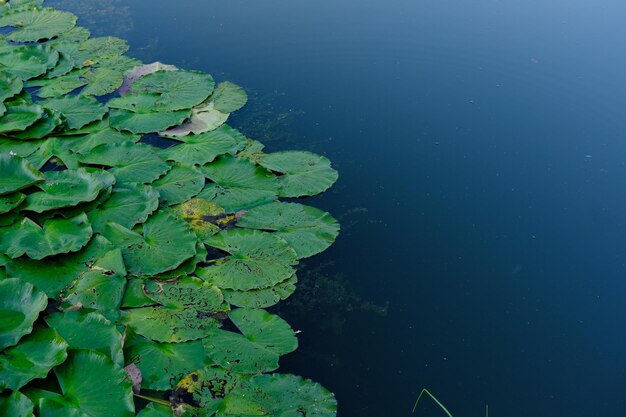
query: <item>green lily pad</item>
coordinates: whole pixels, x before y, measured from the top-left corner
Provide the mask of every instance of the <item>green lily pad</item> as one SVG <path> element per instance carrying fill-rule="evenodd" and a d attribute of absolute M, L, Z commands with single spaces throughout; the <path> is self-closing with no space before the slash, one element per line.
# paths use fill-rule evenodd
<path fill-rule="evenodd" d="M 17 140 L 9 138 L 0 137 L 0 154 L 6 154 L 4 153 L 13 154 L 24 158 L 35 152 L 45 141 L 42 140 L 26 141 Z"/>
<path fill-rule="evenodd" d="M 159 404 L 151 403 L 143 409 L 136 417 L 172 417 L 172 410 L 170 407 Z"/>
<path fill-rule="evenodd" d="M 123 84 L 123 70 L 116 68 L 111 68 L 102 67 L 98 68 L 91 68 L 80 76 L 84 80 L 88 83 L 81 91 L 80 95 L 87 95 L 100 96 L 112 93 L 118 89 Z"/>
<path fill-rule="evenodd" d="M 61 144 L 62 140 L 58 138 L 48 138 L 39 148 L 36 152 L 27 157 L 28 161 L 32 163 L 37 168 L 41 169 L 46 163 L 51 162 L 57 165 L 63 165 L 70 169 L 78 169 L 80 165 L 76 156 L 64 146 Z"/>
<path fill-rule="evenodd" d="M 21 190 L 44 180 L 44 175 L 37 170 L 26 160 L 18 156 L 3 152 L 0 156 L 0 195 L 6 195 Z"/>
<path fill-rule="evenodd" d="M 283 174 L 278 179 L 280 186 L 280 191 L 279 195 L 282 197 L 291 197 L 310 196 L 323 192 L 332 186 L 338 178 L 338 172 L 332 168 L 329 160 L 324 157 L 310 152 L 300 151 L 286 151 L 267 154 L 259 158 L 259 164 L 269 170 Z"/>
<path fill-rule="evenodd" d="M 89 266 L 89 270 L 84 273 L 61 293 L 61 301 L 70 307 L 80 307 L 98 310 L 106 317 L 112 320 L 116 320 L 123 296 L 126 283 L 126 270 L 120 249 L 114 249 L 101 257 L 94 264 Z"/>
<path fill-rule="evenodd" d="M 243 143 L 227 129 L 219 128 L 219 129 L 204 133 L 186 136 L 179 140 L 184 140 L 183 143 L 164 149 L 160 153 L 162 157 L 168 160 L 182 163 L 203 165 L 213 161 L 220 155 L 229 154 L 233 155 L 242 148 Z"/>
<path fill-rule="evenodd" d="M 211 364 L 206 355 L 203 345 L 200 340 L 178 343 L 161 343 L 152 341 L 141 336 L 136 335 L 126 340 L 125 353 L 128 363 L 134 363 L 139 367 L 142 377 L 142 389 L 148 389 L 165 391 L 173 388 L 180 380 L 191 372 Z"/>
<path fill-rule="evenodd" d="M 42 291 L 35 289 L 33 285 L 15 278 L 0 280 L 0 350 L 16 344 L 25 335 L 30 333 L 34 322 L 37 318 L 40 312 L 46 308 L 47 304 L 47 297 Z"/>
<path fill-rule="evenodd" d="M 10 104 L 6 106 L 6 111 L 2 117 L 0 117 L 0 133 L 14 132 L 23 130 L 34 124 L 43 116 L 44 111 L 42 107 L 36 104 L 23 104 L 13 105 Z"/>
<path fill-rule="evenodd" d="M 145 281 L 145 279 L 135 278 L 128 279 L 126 289 L 122 301 L 121 308 L 132 308 L 150 306 L 154 304 L 154 300 L 153 300 L 146 296 L 143 289 Z"/>
<path fill-rule="evenodd" d="M 168 282 L 149 280 L 144 284 L 144 291 L 147 296 L 155 301 L 155 306 L 131 309 L 122 311 L 123 322 L 129 326 L 138 334 L 152 340 L 159 342 L 175 343 L 201 339 L 207 335 L 210 329 L 221 326 L 220 325 L 228 306 L 223 303 L 223 297 L 218 288 L 194 277 L 184 277 L 174 282 Z"/>
<path fill-rule="evenodd" d="M 110 198 L 97 208 L 87 213 L 87 214 L 95 232 L 102 232 L 108 222 L 117 223 L 127 228 L 131 228 L 137 224 L 145 222 L 149 215 L 157 209 L 159 194 L 150 186 L 142 184 L 126 183 L 113 186 Z"/>
<path fill-rule="evenodd" d="M 310 257 L 327 249 L 335 240 L 339 232 L 339 224 L 330 214 L 309 206 L 293 203 L 275 202 L 270 204 L 256 207 L 248 211 L 238 220 L 237 225 L 240 227 L 270 231 L 276 231 L 277 235 L 285 239 L 296 252 L 299 258 Z"/>
<path fill-rule="evenodd" d="M 65 119 L 61 113 L 47 108 L 43 108 L 43 113 L 39 119 L 22 131 L 9 133 L 12 137 L 24 140 L 34 140 L 43 138 L 50 135 L 64 123 Z"/>
<path fill-rule="evenodd" d="M 220 408 L 220 416 L 229 417 L 242 416 L 287 417 L 305 416 L 310 417 L 336 417 L 337 403 L 333 394 L 320 385 L 310 380 L 304 379 L 298 376 L 286 374 L 267 374 L 254 376 L 248 379 L 242 379 L 238 386 L 225 397 Z"/>
<path fill-rule="evenodd" d="M 104 185 L 97 176 L 89 173 L 83 168 L 76 170 L 52 171 L 44 173 L 45 181 L 36 186 L 42 190 L 29 194 L 22 209 L 32 211 L 39 213 L 64 207 L 68 207 L 75 206 L 80 203 L 92 201 L 98 196 Z"/>
<path fill-rule="evenodd" d="M 179 71 L 157 71 L 143 76 L 133 83 L 130 87 L 130 94 L 143 95 L 148 95 L 155 98 L 154 106 L 154 110 L 160 112 L 167 112 L 185 109 L 189 109 L 203 102 L 212 93 L 214 86 L 213 78 L 209 75 L 201 72 L 177 70 Z"/>
<path fill-rule="evenodd" d="M 170 171 L 162 177 L 155 181 L 152 185 L 159 194 L 161 204 L 167 206 L 183 203 L 198 194 L 204 188 L 205 182 L 205 177 L 195 166 L 185 165 L 173 165 Z"/>
<path fill-rule="evenodd" d="M 11 194 L 0 196 L 0 214 L 6 213 L 18 206 L 23 202 L 26 197 L 27 196 L 21 193 L 17 192 Z"/>
<path fill-rule="evenodd" d="M 21 388 L 33 379 L 44 378 L 52 368 L 64 362 L 67 356 L 67 343 L 55 330 L 41 327 L 36 327 L 31 334 L 23 338 L 18 345 L 5 349 L 0 356 L 0 391 L 7 389 L 17 390 Z"/>
<path fill-rule="evenodd" d="M 243 107 L 246 103 L 248 98 L 245 90 L 241 87 L 229 81 L 225 81 L 217 85 L 211 99 L 214 104 L 215 109 L 223 113 L 231 113 Z"/>
<path fill-rule="evenodd" d="M 78 129 L 92 122 L 102 119 L 107 111 L 105 106 L 92 97 L 78 95 L 76 96 L 68 96 L 50 99 L 42 104 L 46 107 L 56 110 L 65 116 L 68 129 Z"/>
<path fill-rule="evenodd" d="M 0 103 L 1 103 L 17 94 L 21 91 L 23 87 L 23 83 L 21 79 L 15 75 L 14 76 L 11 72 L 0 70 Z"/>
<path fill-rule="evenodd" d="M 7 263 L 6 268 L 10 276 L 32 284 L 46 294 L 47 298 L 59 299 L 61 291 L 70 285 L 88 271 L 93 264 L 106 253 L 114 249 L 113 245 L 102 236 L 96 235 L 84 248 L 77 252 L 50 257 L 40 261 L 26 258 L 18 258 Z"/>
<path fill-rule="evenodd" d="M 160 112 L 142 111 L 136 112 L 120 109 L 111 109 L 109 113 L 111 126 L 119 130 L 125 130 L 134 133 L 147 133 L 156 132 L 177 125 L 181 123 L 190 116 L 191 110 L 182 110 L 170 112 Z"/>
<path fill-rule="evenodd" d="M 0 229 L 0 250 L 11 258 L 16 258 L 25 254 L 31 258 L 38 260 L 46 257 L 63 253 L 78 251 L 88 243 L 92 236 L 93 232 L 86 215 L 84 213 L 68 219 L 52 219 L 44 222 L 43 227 L 28 218 L 24 218 L 21 222 Z"/>
<path fill-rule="evenodd" d="M 251 290 L 271 287 L 291 277 L 294 273 L 293 265 L 297 264 L 297 257 L 295 252 L 284 239 L 272 234 L 256 230 L 238 229 L 233 229 L 222 231 L 215 235 L 208 237 L 205 241 L 208 245 L 217 248 L 230 254 L 230 256 L 217 260 L 214 265 L 197 271 L 198 276 L 222 288 L 237 290 Z"/>
<path fill-rule="evenodd" d="M 9 396 L 0 396 L 0 415 L 4 416 L 19 417 L 33 417 L 33 405 L 29 398 L 18 391 L 13 391 Z"/>
<path fill-rule="evenodd" d="M 71 29 L 75 26 L 77 20 L 76 16 L 69 12 L 61 11 L 50 8 L 42 9 L 27 9 L 11 12 L 0 16 L 0 27 L 10 26 L 17 28 L 6 35 L 7 39 L 18 42 L 33 42 L 44 39 L 50 39 Z"/>
<path fill-rule="evenodd" d="M 116 144 L 131 141 L 136 142 L 140 139 L 140 135 L 135 135 L 128 132 L 121 132 L 109 127 L 107 127 L 97 132 L 91 133 L 84 136 L 78 136 L 68 137 L 67 146 L 72 152 L 84 155 L 88 154 L 96 147 L 103 144 Z"/>
<path fill-rule="evenodd" d="M 68 349 L 78 350 L 79 349 L 88 349 L 97 351 L 104 354 L 119 366 L 123 366 L 124 360 L 122 349 L 123 336 L 113 324 L 98 312 L 69 311 L 50 314 L 45 317 L 45 321 L 51 328 L 55 329 L 68 344 Z"/>
<path fill-rule="evenodd" d="M 221 126 L 227 121 L 229 114 L 223 113 L 215 109 L 213 101 L 209 103 L 192 109 L 188 121 L 178 126 L 167 129 L 168 130 L 162 129 L 158 132 L 160 136 L 176 138 L 184 137 L 190 134 L 199 134 L 214 130 Z"/>
<path fill-rule="evenodd" d="M 202 172 L 213 182 L 206 185 L 204 190 L 197 197 L 214 201 L 221 206 L 228 212 L 235 212 L 243 209 L 247 209 L 274 201 L 278 193 L 278 186 L 275 176 L 251 162 L 243 159 L 228 157 L 220 157 L 215 161 L 202 167 Z"/>
<path fill-rule="evenodd" d="M 257 308 L 266 308 L 274 305 L 292 295 L 296 288 L 297 278 L 295 274 L 292 277 L 272 287 L 255 290 L 242 291 L 222 289 L 223 294 L 225 299 L 229 304 L 240 307 Z"/>
<path fill-rule="evenodd" d="M 80 157 L 80 161 L 87 164 L 102 165 L 112 167 L 109 172 L 113 174 L 119 182 L 145 183 L 149 183 L 155 180 L 169 170 L 169 165 L 164 161 L 153 151 L 151 146 L 143 144 L 136 144 L 130 141 L 117 144 L 104 144 L 93 148 L 89 154 Z"/>
<path fill-rule="evenodd" d="M 230 312 L 229 317 L 242 334 L 214 328 L 203 341 L 208 356 L 217 364 L 230 371 L 241 373 L 249 373 L 253 374 L 272 371 L 278 368 L 278 361 L 280 356 L 294 351 L 298 345 L 297 339 L 289 324 L 277 316 L 260 309 L 244 309 L 240 308 Z"/>
<path fill-rule="evenodd" d="M 49 98 L 62 97 L 85 85 L 87 82 L 80 77 L 81 71 L 75 70 L 61 76 L 50 79 L 44 79 L 40 78 L 28 80 L 25 84 L 25 86 L 31 88 L 35 88 L 34 92 L 38 97 L 45 98 Z"/>
<path fill-rule="evenodd" d="M 38 44 L 40 45 L 0 46 L 0 70 L 4 70 L 16 75 L 23 80 L 27 80 L 43 74 L 49 69 L 55 66 L 59 58 L 59 52 L 47 45 Z"/>
<path fill-rule="evenodd" d="M 130 86 L 136 81 L 140 78 L 148 74 L 153 73 L 157 71 L 174 71 L 179 69 L 173 65 L 164 64 L 158 61 L 149 64 L 138 65 L 128 70 L 124 74 L 124 82 L 122 86 L 119 90 L 119 94 L 123 95 L 127 94 L 130 90 Z"/>
<path fill-rule="evenodd" d="M 62 403 L 68 409 L 66 413 L 73 408 L 80 410 L 80 417 L 131 417 L 135 416 L 131 384 L 125 371 L 105 355 L 99 352 L 82 350 L 71 353 L 66 362 L 55 370 L 63 394 Z M 40 415 L 45 415 L 42 408 Z"/>
<path fill-rule="evenodd" d="M 238 385 L 241 375 L 229 372 L 219 367 L 213 366 L 203 368 L 196 371 L 183 378 L 176 388 L 174 397 L 176 404 L 176 408 L 181 411 L 181 416 L 196 417 L 207 417 L 214 416 L 216 412 L 220 409 L 224 399 Z M 198 407 L 189 406 L 186 402 L 179 402 L 177 396 L 181 396 L 184 401 L 190 397 Z"/>
<path fill-rule="evenodd" d="M 91 38 L 81 43 L 73 58 L 83 66 L 91 65 L 105 61 L 113 62 L 121 57 L 129 48 L 127 42 L 119 38 L 107 36 L 108 37 L 101 37 Z"/>
<path fill-rule="evenodd" d="M 176 268 L 186 260 L 194 256 L 196 252 L 196 238 L 185 222 L 181 221 L 170 215 L 162 212 L 158 212 L 146 220 L 139 231 L 132 231 L 116 223 L 108 223 L 102 234 L 113 243 L 122 249 L 125 263 L 129 272 L 137 276 L 152 275 L 168 271 Z"/>

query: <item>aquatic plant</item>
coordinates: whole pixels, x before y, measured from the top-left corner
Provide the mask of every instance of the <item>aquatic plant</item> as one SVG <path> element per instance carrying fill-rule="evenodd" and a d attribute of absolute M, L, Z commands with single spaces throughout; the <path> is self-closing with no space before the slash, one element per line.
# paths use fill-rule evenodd
<path fill-rule="evenodd" d="M 19 417 L 233 416 L 328 417 L 336 415 L 335 396 L 315 382 L 292 375 L 278 374 L 279 358 L 297 349 L 296 332 L 281 318 L 264 310 L 289 297 L 297 288 L 296 267 L 301 260 L 327 249 L 339 234 L 339 224 L 330 214 L 297 202 L 280 202 L 281 197 L 301 197 L 321 193 L 336 181 L 337 173 L 326 158 L 305 151 L 265 153 L 262 146 L 226 124 L 229 115 L 247 103 L 245 89 L 227 81 L 216 85 L 211 75 L 157 63 L 146 65 L 125 55 L 128 45 L 114 37 L 92 37 L 73 14 L 42 6 L 43 0 L 0 1 L 0 132 L 0 415 Z M 152 146 L 157 134 L 171 147 Z M 150 402 L 141 409 L 134 397 Z"/>

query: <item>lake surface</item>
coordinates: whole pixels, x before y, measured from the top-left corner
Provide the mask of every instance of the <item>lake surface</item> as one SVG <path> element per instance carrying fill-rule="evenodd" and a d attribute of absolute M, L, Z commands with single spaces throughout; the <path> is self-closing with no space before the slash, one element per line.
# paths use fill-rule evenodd
<path fill-rule="evenodd" d="M 292 372 L 317 380 L 334 392 L 339 400 L 339 417 L 409 417 L 419 390 L 427 386 L 456 417 L 484 416 L 487 403 L 490 417 L 626 416 L 626 116 L 626 2 L 615 0 L 517 0 L 319 0 L 311 3 L 299 0 L 188 0 L 76 1 L 50 2 L 75 10 L 96 35 L 111 34 L 130 40 L 131 53 L 146 62 L 159 61 L 211 73 L 218 81 L 231 80 L 250 90 L 250 104 L 232 119 L 232 125 L 267 144 L 267 150 L 305 149 L 328 156 L 340 172 L 340 180 L 330 192 L 303 202 L 328 210 L 342 221 L 342 235 L 328 251 L 308 261 L 302 272 L 302 291 L 277 311 L 301 332 L 299 351 L 282 359 L 281 372 Z M 445 416 L 442 411 L 424 401 L 414 416 Z"/>

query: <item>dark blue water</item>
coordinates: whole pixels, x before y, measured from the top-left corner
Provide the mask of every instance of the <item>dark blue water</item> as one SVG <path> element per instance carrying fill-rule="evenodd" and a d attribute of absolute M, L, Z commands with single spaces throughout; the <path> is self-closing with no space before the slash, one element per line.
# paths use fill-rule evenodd
<path fill-rule="evenodd" d="M 146 62 L 156 60 L 212 73 L 219 80 L 234 80 L 251 91 L 251 104 L 231 121 L 266 143 L 269 150 L 304 149 L 328 155 L 342 176 L 331 192 L 307 201 L 340 217 L 345 229 L 334 246 L 305 266 L 317 272 L 326 301 L 300 315 L 295 307 L 285 308 L 286 317 L 301 333 L 301 350 L 283 359 L 281 371 L 298 373 L 319 381 L 336 393 L 340 406 L 339 417 L 408 417 L 421 387 L 428 387 L 456 417 L 483 417 L 488 403 L 490 417 L 626 416 L 626 47 L 626 2 L 614 0 L 499 0 L 315 0 L 228 0 L 135 0 L 108 4 L 127 7 L 133 26 L 122 25 L 132 53 Z M 424 403 L 415 416 L 445 416 L 441 411 Z M 375 310 L 388 304 L 386 316 Z M 329 286 L 333 278 L 342 285 Z M 354 306 L 341 305 L 348 298 Z"/>

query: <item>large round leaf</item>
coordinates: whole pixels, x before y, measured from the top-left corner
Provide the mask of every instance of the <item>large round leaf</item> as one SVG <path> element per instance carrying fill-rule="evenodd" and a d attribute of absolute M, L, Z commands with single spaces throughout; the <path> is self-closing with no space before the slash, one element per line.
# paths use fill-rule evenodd
<path fill-rule="evenodd" d="M 197 417 L 209 417 L 214 415 L 220 408 L 224 399 L 238 384 L 240 375 L 229 372 L 219 367 L 214 366 L 200 369 L 190 374 L 181 380 L 176 389 L 174 399 L 175 403 L 179 403 L 178 395 L 184 401 L 188 401 L 177 404 L 177 408 L 183 411 L 182 416 Z M 190 397 L 199 408 L 187 406 Z"/>
<path fill-rule="evenodd" d="M 55 66 L 59 58 L 59 52 L 47 45 L 2 46 L 0 43 L 0 69 L 8 70 L 22 79 L 25 80 L 36 77 L 43 74 L 49 69 Z"/>
<path fill-rule="evenodd" d="M 223 302 L 223 297 L 218 288 L 194 277 L 184 277 L 174 282 L 166 282 L 150 280 L 146 281 L 144 288 L 145 294 L 155 302 L 155 306 L 132 309 L 123 311 L 123 320 L 138 334 L 159 342 L 181 342 L 200 339 L 206 336 L 211 328 L 218 327 L 227 307 Z"/>
<path fill-rule="evenodd" d="M 137 224 L 142 223 L 157 209 L 159 194 L 150 186 L 142 184 L 125 183 L 114 186 L 110 197 L 102 205 L 87 213 L 90 221 L 95 232 L 102 232 L 108 222 L 117 223 L 127 228 L 131 228 Z"/>
<path fill-rule="evenodd" d="M 244 89 L 237 85 L 228 81 L 226 81 L 217 85 L 214 92 L 211 97 L 211 100 L 214 104 L 215 109 L 223 113 L 231 113 L 238 110 L 246 104 L 248 98 Z"/>
<path fill-rule="evenodd" d="M 275 202 L 270 204 L 256 207 L 248 211 L 238 220 L 237 225 L 246 228 L 276 231 L 276 234 L 285 239 L 296 252 L 299 258 L 309 257 L 325 250 L 333 243 L 339 232 L 339 224 L 330 214 L 309 206 L 293 203 Z"/>
<path fill-rule="evenodd" d="M 8 134 L 13 137 L 24 140 L 34 140 L 43 138 L 51 134 L 61 126 L 64 122 L 63 115 L 58 111 L 46 108 L 44 108 L 40 118 L 36 120 L 36 122 L 29 126 L 24 130 L 17 132 L 12 132 Z"/>
<path fill-rule="evenodd" d="M 66 96 L 59 98 L 54 98 L 42 103 L 45 107 L 56 110 L 65 116 L 68 129 L 78 129 L 92 122 L 102 119 L 107 111 L 106 107 L 100 103 L 95 98 L 79 95 L 75 96 Z"/>
<path fill-rule="evenodd" d="M 291 277 L 294 273 L 293 265 L 297 264 L 297 255 L 285 240 L 272 234 L 256 230 L 237 229 L 224 230 L 206 239 L 205 242 L 209 245 L 224 251 L 232 255 L 219 260 L 212 266 L 198 271 L 198 275 L 222 288 L 237 290 L 248 290 L 272 287 L 277 284 Z"/>
<path fill-rule="evenodd" d="M 10 194 L 0 196 L 0 214 L 6 213 L 18 206 L 23 202 L 26 197 L 27 196 L 21 193 L 17 192 Z"/>
<path fill-rule="evenodd" d="M 113 324 L 98 312 L 70 311 L 53 313 L 53 314 L 46 316 L 45 321 L 51 328 L 55 329 L 68 344 L 68 348 L 73 350 L 84 349 L 88 349 L 97 351 L 106 355 L 115 363 L 122 367 L 124 363 L 124 358 L 122 350 L 122 343 L 123 339 L 122 335 Z"/>
<path fill-rule="evenodd" d="M 50 171 L 45 173 L 45 182 L 37 185 L 42 191 L 30 193 L 21 209 L 33 211 L 38 213 L 63 207 L 75 206 L 80 203 L 94 200 L 98 195 L 104 186 L 103 182 L 99 180 L 98 176 L 90 173 L 83 169 L 76 170 Z"/>
<path fill-rule="evenodd" d="M 37 170 L 26 160 L 13 154 L 5 153 L 0 153 L 0 195 L 5 195 L 28 187 L 44 180 L 44 175 Z"/>
<path fill-rule="evenodd" d="M 154 105 L 154 111 L 163 111 L 167 112 L 185 109 L 189 109 L 201 103 L 210 95 L 213 90 L 214 84 L 213 78 L 209 75 L 201 72 L 180 70 L 178 71 L 157 71 L 146 75 L 140 78 L 131 85 L 130 90 L 130 94 L 144 95 L 148 95 L 156 98 Z"/>
<path fill-rule="evenodd" d="M 0 27 L 9 26 L 18 28 L 9 33 L 6 37 L 10 40 L 18 42 L 32 42 L 44 39 L 49 39 L 59 35 L 73 28 L 76 23 L 76 16 L 71 13 L 52 9 L 52 8 L 34 9 L 27 9 L 10 12 L 0 16 Z"/>
<path fill-rule="evenodd" d="M 85 247 L 78 252 L 50 257 L 43 260 L 36 260 L 25 258 L 20 258 L 10 261 L 6 266 L 9 275 L 30 283 L 39 289 L 45 292 L 48 298 L 60 299 L 60 292 L 90 270 L 92 265 L 105 254 L 114 249 L 113 245 L 102 236 L 96 235 Z"/>
<path fill-rule="evenodd" d="M 110 171 L 116 178 L 119 182 L 150 183 L 169 170 L 169 166 L 152 149 L 149 145 L 141 144 L 136 144 L 133 142 L 129 141 L 116 144 L 106 144 L 100 145 L 92 149 L 90 153 L 80 158 L 81 162 L 88 164 L 102 165 L 112 167 Z"/>
<path fill-rule="evenodd" d="M 12 97 L 17 94 L 22 90 L 23 84 L 22 80 L 20 78 L 8 71 L 0 70 L 0 117 L 3 113 L 3 107 L 2 103 L 7 99 Z"/>
<path fill-rule="evenodd" d="M 295 274 L 292 277 L 271 287 L 255 290 L 240 291 L 225 289 L 222 290 L 225 299 L 229 304 L 240 307 L 259 308 L 264 308 L 272 306 L 292 295 L 296 288 L 297 278 Z"/>
<path fill-rule="evenodd" d="M 278 192 L 278 187 L 275 177 L 262 168 L 247 160 L 230 157 L 222 157 L 202 168 L 203 172 L 212 182 L 206 185 L 204 190 L 197 197 L 215 201 L 228 212 L 235 212 L 239 210 L 246 209 L 271 202 L 275 200 Z"/>
<path fill-rule="evenodd" d="M 110 117 L 110 125 L 116 129 L 128 131 L 134 133 L 149 133 L 163 130 L 181 123 L 191 115 L 191 110 L 183 110 L 168 112 L 154 112 L 145 110 L 141 110 L 136 112 L 120 109 L 111 109 L 109 113 Z"/>
<path fill-rule="evenodd" d="M 283 174 L 278 179 L 280 186 L 280 196 L 285 197 L 295 197 L 315 195 L 326 190 L 334 184 L 338 177 L 337 171 L 332 168 L 329 160 L 324 157 L 310 152 L 298 151 L 286 151 L 267 154 L 259 158 L 259 164 L 269 170 Z"/>
<path fill-rule="evenodd" d="M 0 351 L 6 347 L 14 345 L 25 335 L 32 331 L 33 324 L 40 312 L 46 308 L 47 304 L 47 297 L 43 292 L 37 289 L 31 284 L 15 278 L 0 280 Z"/>
<path fill-rule="evenodd" d="M 38 378 L 44 378 L 52 368 L 64 362 L 67 356 L 67 343 L 55 330 L 41 327 L 36 327 L 32 334 L 27 336 L 17 345 L 4 350 L 0 356 L 0 391 L 8 388 L 15 390 L 19 389 L 32 380 Z"/>
<path fill-rule="evenodd" d="M 191 372 L 211 364 L 206 355 L 202 342 L 200 340 L 180 343 L 161 343 L 152 341 L 141 336 L 136 335 L 126 340 L 125 353 L 128 363 L 133 363 L 140 368 L 142 379 L 142 389 L 149 389 L 165 391 L 171 389 L 185 376 Z"/>
<path fill-rule="evenodd" d="M 9 396 L 0 396 L 0 415 L 14 417 L 33 417 L 33 404 L 27 397 L 18 391 L 13 391 Z"/>
<path fill-rule="evenodd" d="M 184 137 L 184 142 L 180 144 L 164 149 L 159 153 L 167 160 L 192 164 L 198 164 L 203 165 L 213 161 L 220 155 L 229 154 L 233 155 L 244 146 L 237 136 L 233 135 L 229 129 L 220 128 L 212 131 L 195 135 L 189 135 Z"/>
<path fill-rule="evenodd" d="M 102 234 L 116 245 L 121 248 L 128 271 L 136 276 L 152 275 L 171 270 L 177 267 L 186 260 L 194 256 L 196 252 L 196 238 L 185 222 L 179 220 L 168 214 L 162 212 L 158 212 L 143 223 L 141 233 L 132 231 L 116 223 L 108 223 Z"/>
<path fill-rule="evenodd" d="M 36 104 L 14 104 L 12 103 L 7 105 L 6 111 L 2 117 L 0 117 L 0 133 L 22 131 L 33 125 L 43 116 L 44 112 L 42 107 Z"/>
<path fill-rule="evenodd" d="M 284 374 L 268 374 L 255 376 L 248 379 L 242 379 L 238 386 L 225 397 L 220 408 L 220 416 L 229 417 L 249 415 L 268 417 L 297 417 L 301 416 L 314 417 L 336 417 L 337 403 L 332 393 L 317 383 L 294 375 Z"/>
<path fill-rule="evenodd" d="M 52 219 L 44 222 L 43 227 L 28 218 L 24 218 L 21 222 L 0 229 L 0 250 L 13 259 L 25 254 L 31 258 L 37 260 L 57 254 L 78 251 L 90 241 L 93 232 L 86 215 L 84 213 L 68 219 Z"/>
<path fill-rule="evenodd" d="M 178 138 L 193 134 L 199 134 L 214 130 L 221 126 L 228 120 L 229 114 L 223 113 L 215 109 L 213 101 L 209 103 L 192 109 L 189 120 L 178 126 L 166 130 L 158 131 L 159 135 L 166 137 Z"/>
<path fill-rule="evenodd" d="M 167 206 L 183 203 L 199 193 L 203 188 L 205 184 L 205 177 L 195 166 L 185 165 L 173 165 L 170 171 L 151 184 L 159 194 L 161 204 Z"/>
<path fill-rule="evenodd" d="M 201 241 L 207 237 L 218 233 L 221 229 L 221 222 L 228 219 L 224 209 L 214 202 L 208 200 L 197 198 L 193 198 L 185 202 L 172 208 L 172 212 L 174 215 L 188 223 Z"/>
<path fill-rule="evenodd" d="M 214 362 L 225 369 L 241 373 L 256 373 L 272 371 L 277 369 L 279 356 L 292 352 L 297 348 L 298 343 L 294 333 L 289 324 L 277 316 L 260 309 L 244 309 L 240 308 L 230 312 L 229 317 L 242 334 L 214 328 L 203 342 L 207 353 Z"/>
<path fill-rule="evenodd" d="M 98 352 L 83 350 L 70 354 L 68 359 L 62 366 L 55 369 L 56 374 L 68 408 L 77 408 L 82 412 L 81 417 L 131 417 L 135 416 L 131 383 L 123 369 L 114 363 L 105 355 Z"/>

